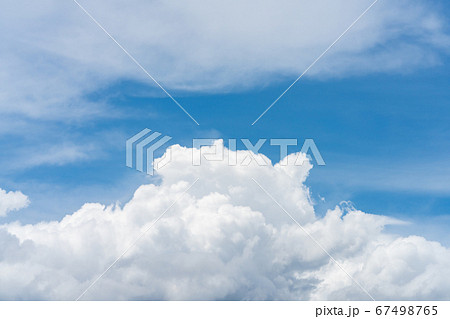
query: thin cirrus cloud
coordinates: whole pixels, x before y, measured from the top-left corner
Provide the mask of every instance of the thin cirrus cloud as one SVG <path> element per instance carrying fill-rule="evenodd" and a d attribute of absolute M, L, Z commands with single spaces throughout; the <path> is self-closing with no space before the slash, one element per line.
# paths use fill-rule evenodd
<path fill-rule="evenodd" d="M 216 0 L 206 2 L 195 0 L 179 2 L 133 0 L 124 5 L 118 1 L 80 1 L 87 9 L 154 76 L 168 89 L 207 92 L 235 91 L 261 86 L 296 77 L 366 9 L 372 1 L 348 0 L 257 1 L 253 0 L 224 2 Z M 151 82 L 107 36 L 71 1 L 44 0 L 38 3 L 31 2 L 25 7 L 16 2 L 5 4 L 0 13 L 0 24 L 2 28 L 0 56 L 1 65 L 0 80 L 5 86 L 0 98 L 0 112 L 5 113 L 19 113 L 34 117 L 53 118 L 99 116 L 104 105 L 90 104 L 85 95 L 124 80 Z M 442 54 L 448 53 L 450 42 L 446 31 L 446 23 L 438 8 L 426 1 L 380 1 L 371 10 L 308 74 L 315 77 L 346 76 L 378 72 L 402 72 L 439 64 Z"/>
<path fill-rule="evenodd" d="M 294 157 L 305 154 L 291 154 L 288 159 L 289 165 L 258 166 L 253 162 L 247 166 L 228 166 L 228 160 L 206 161 L 200 166 L 192 166 L 192 149 L 175 145 L 171 147 L 172 161 L 159 172 L 162 180 L 159 185 L 142 185 L 135 193 L 132 199 L 122 207 L 88 203 L 75 212 L 58 221 L 27 225 L 16 222 L 0 225 L 0 237 L 3 243 L 0 252 L 0 299 L 76 299 L 167 207 L 176 202 L 149 232 L 84 295 L 83 299 L 218 300 L 280 300 L 368 299 L 367 295 L 340 269 L 327 256 L 251 179 L 257 180 L 339 263 L 356 281 L 378 300 L 399 299 L 449 299 L 450 251 L 442 245 L 418 236 L 399 236 L 384 230 L 385 225 L 402 223 L 392 218 L 364 213 L 346 205 L 329 210 L 324 217 L 317 217 L 309 198 L 309 190 L 305 183 L 312 165 L 307 162 L 302 166 L 292 165 Z M 239 163 L 248 155 L 248 151 L 239 151 L 235 154 L 224 147 L 224 155 L 236 155 Z M 206 152 L 216 151 L 224 146 L 219 140 L 215 145 L 202 148 Z M 190 184 L 198 178 L 198 182 L 177 201 Z"/>

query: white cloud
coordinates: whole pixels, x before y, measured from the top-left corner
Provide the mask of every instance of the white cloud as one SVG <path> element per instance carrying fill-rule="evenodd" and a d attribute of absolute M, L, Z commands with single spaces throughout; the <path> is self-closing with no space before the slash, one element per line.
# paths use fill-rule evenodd
<path fill-rule="evenodd" d="M 181 1 L 129 1 L 126 6 L 116 1 L 80 1 L 167 89 L 211 91 L 241 90 L 297 77 L 372 1 L 348 0 L 257 1 L 251 0 L 225 2 L 216 0 L 206 2 L 197 0 Z M 0 56 L 1 65 L 0 80 L 4 85 L 0 98 L 0 111 L 4 113 L 24 113 L 31 117 L 70 118 L 99 114 L 102 104 L 96 105 L 86 101 L 85 95 L 123 80 L 151 82 L 99 28 L 71 1 L 44 0 L 38 3 L 30 3 L 25 7 L 11 1 L 4 5 L 0 14 L 0 25 L 2 29 Z M 311 71 L 310 77 L 345 76 L 375 72 L 403 72 L 438 64 L 442 53 L 448 52 L 450 41 L 445 31 L 447 22 L 438 9 L 425 1 L 400 0 L 393 2 L 380 1 Z"/>
<path fill-rule="evenodd" d="M 14 191 L 7 192 L 0 188 L 0 217 L 4 217 L 10 212 L 19 210 L 28 206 L 30 202 L 29 201 L 28 197 L 21 192 L 17 191 L 13 192 Z"/>
<path fill-rule="evenodd" d="M 172 162 L 161 170 L 161 185 L 141 185 L 130 201 L 122 207 L 97 204 L 86 204 L 78 211 L 58 221 L 27 225 L 16 223 L 0 225 L 0 299 L 74 299 L 127 248 L 130 243 L 182 194 L 192 181 L 199 177 L 198 183 L 173 206 L 159 221 L 86 295 L 88 299 L 367 299 L 367 297 L 250 178 L 255 178 L 330 252 L 349 273 L 377 299 L 450 299 L 450 251 L 438 243 L 414 236 L 403 237 L 383 232 L 383 226 L 399 222 L 387 217 L 368 214 L 354 209 L 349 204 L 328 211 L 325 217 L 318 218 L 309 199 L 309 190 L 304 184 L 312 165 L 296 166 L 282 166 L 278 164 L 262 167 L 253 163 L 248 166 L 227 166 L 228 160 L 204 162 L 201 166 L 192 166 L 192 150 L 175 145 L 172 149 Z M 239 151 L 238 156 L 241 160 L 247 155 L 246 151 Z"/>
<path fill-rule="evenodd" d="M 89 152 L 93 152 L 93 148 L 88 145 L 82 145 L 84 146 L 70 144 L 66 144 L 68 143 L 56 146 L 51 146 L 45 147 L 45 145 L 41 145 L 39 148 L 40 152 L 34 152 L 32 157 L 28 158 L 19 164 L 22 169 L 25 167 L 33 167 L 41 165 L 63 165 L 79 161 L 90 159 Z M 20 157 L 25 158 L 25 155 Z M 30 153 L 30 150 L 27 151 Z"/>

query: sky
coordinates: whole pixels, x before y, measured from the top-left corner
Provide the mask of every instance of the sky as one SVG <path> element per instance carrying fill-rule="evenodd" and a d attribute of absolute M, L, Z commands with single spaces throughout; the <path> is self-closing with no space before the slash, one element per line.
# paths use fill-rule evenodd
<path fill-rule="evenodd" d="M 172 137 L 170 144 L 192 148 L 192 138 L 223 139 L 226 147 L 229 139 L 291 138 L 314 139 L 327 165 L 300 169 L 301 185 L 286 187 L 292 198 L 286 197 L 286 205 L 300 211 L 306 223 L 328 227 L 327 216 L 347 230 L 356 211 L 365 216 L 355 223 L 358 227 L 373 219 L 372 238 L 361 238 L 359 253 L 345 252 L 345 244 L 335 244 L 350 268 L 362 261 L 376 242 L 403 252 L 401 245 L 417 245 L 417 255 L 428 245 L 448 256 L 450 216 L 450 107 L 450 51 L 449 4 L 444 1 L 380 1 L 255 124 L 251 124 L 369 5 L 372 1 L 231 1 L 186 1 L 182 3 L 133 0 L 124 5 L 118 1 L 79 2 L 201 125 L 194 122 L 74 2 L 46 0 L 42 2 L 20 1 L 6 4 L 0 15 L 0 65 L 0 149 L 0 228 L 5 241 L 19 246 L 20 267 L 32 266 L 36 279 L 15 284 L 23 288 L 40 278 L 44 281 L 53 267 L 68 269 L 61 277 L 67 279 L 67 286 L 52 290 L 53 282 L 41 290 L 0 292 L 4 299 L 71 299 L 70 289 L 80 290 L 121 249 L 103 246 L 108 234 L 94 248 L 104 249 L 103 259 L 82 277 L 74 265 L 42 265 L 37 255 L 54 247 L 51 241 L 77 237 L 63 222 L 99 212 L 99 233 L 106 231 L 105 223 L 124 223 L 132 234 L 146 212 L 138 203 L 146 192 L 149 204 L 164 206 L 148 186 L 170 199 L 174 188 L 195 178 L 186 162 L 185 154 L 156 176 L 149 176 L 125 166 L 125 141 L 146 127 Z M 118 283 L 111 280 L 103 283 L 112 293 L 93 290 L 91 298 L 108 299 L 223 299 L 362 298 L 355 287 L 339 290 L 332 278 L 335 270 L 320 257 L 310 255 L 299 288 L 279 283 L 279 290 L 273 288 L 276 270 L 270 269 L 249 280 L 252 286 L 227 286 L 227 292 L 198 281 L 188 268 L 178 276 L 192 276 L 198 284 L 198 294 L 190 297 L 182 286 L 172 290 L 161 282 L 153 292 L 133 285 L 131 278 L 123 295 L 113 295 Z M 231 198 L 230 185 L 244 173 L 223 166 L 198 173 L 208 186 L 189 198 L 202 214 L 231 207 L 233 217 L 246 203 Z M 289 226 L 269 219 L 271 212 L 260 205 L 262 195 L 242 181 L 243 194 L 249 194 L 250 216 L 236 228 L 241 234 L 274 240 L 284 248 L 293 240 L 276 233 Z M 277 149 L 266 144 L 260 151 L 274 163 L 267 171 L 254 169 L 260 179 L 291 183 L 274 165 L 280 160 Z M 229 249 L 225 241 L 210 234 L 200 238 L 222 245 L 219 254 L 243 254 L 240 266 L 253 264 L 237 245 Z M 102 217 L 103 211 L 124 212 L 135 204 L 142 208 L 130 212 L 133 221 Z M 370 267 L 360 276 L 380 297 L 393 298 L 388 288 L 367 281 Z M 296 263 L 288 253 L 281 271 L 284 281 L 292 276 Z M 400 295 L 404 298 L 444 298 L 449 295 L 440 286 L 430 295 Z M 184 231 L 200 225 L 189 210 L 177 209 L 187 222 Z M 123 264 L 124 272 L 143 271 L 146 258 L 137 256 L 135 266 Z M 237 279 L 248 275 L 223 262 L 223 273 Z M 78 264 L 92 252 L 77 254 L 79 242 L 72 240 L 74 259 Z M 433 262 L 422 255 L 418 256 L 438 267 L 444 267 L 450 258 Z M 150 283 L 161 269 L 157 267 L 145 277 Z M 187 247 L 180 256 L 175 248 L 171 252 L 183 260 L 192 247 Z M 162 250 L 164 238 L 148 237 Z M 98 203 L 106 207 L 87 208 L 85 203 Z M 354 207 L 347 216 L 342 202 Z M 61 230 L 61 238 L 49 235 L 56 229 Z M 214 264 L 214 259 L 198 257 L 200 261 Z M 290 155 L 300 151 L 300 146 L 289 148 Z M 213 194 L 214 182 L 224 185 Z M 260 248 L 255 248 L 255 255 L 265 258 Z M 334 220 L 340 213 L 350 218 Z M 79 226 L 87 235 L 91 227 Z M 253 221 L 260 229 L 248 229 Z M 381 225 L 388 235 L 376 228 Z M 227 224 L 219 218 L 217 225 Z M 5 257 L 5 265 L 13 262 Z"/>

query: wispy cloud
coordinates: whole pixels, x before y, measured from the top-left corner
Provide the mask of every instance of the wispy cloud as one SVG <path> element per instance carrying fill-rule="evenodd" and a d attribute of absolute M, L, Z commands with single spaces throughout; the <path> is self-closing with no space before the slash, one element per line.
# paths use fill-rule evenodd
<path fill-rule="evenodd" d="M 231 4 L 213 0 L 206 5 L 203 1 L 193 0 L 175 3 L 135 0 L 125 7 L 117 1 L 84 3 L 90 11 L 168 89 L 211 91 L 240 90 L 275 82 L 297 75 L 353 21 L 368 4 L 361 0 L 317 1 L 241 1 Z M 102 106 L 90 103 L 86 95 L 124 78 L 147 83 L 147 79 L 123 53 L 73 2 L 46 1 L 19 8 L 12 2 L 5 5 L 0 13 L 2 30 L 0 55 L 2 66 L 0 80 L 3 84 L 0 105 L 0 113 L 19 113 L 34 117 L 58 118 L 99 115 Z M 441 54 L 449 51 L 450 42 L 444 19 L 437 10 L 425 1 L 402 1 L 380 2 L 311 72 L 309 76 L 345 76 L 375 72 L 401 72 L 439 63 Z"/>

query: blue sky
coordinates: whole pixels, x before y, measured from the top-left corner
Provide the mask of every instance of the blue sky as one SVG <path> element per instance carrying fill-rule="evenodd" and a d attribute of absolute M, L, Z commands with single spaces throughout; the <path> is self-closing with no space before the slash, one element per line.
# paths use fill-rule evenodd
<path fill-rule="evenodd" d="M 449 65 L 446 60 L 439 66 L 403 75 L 371 75 L 348 79 L 314 80 L 302 80 L 254 126 L 249 125 L 289 82 L 283 82 L 278 85 L 242 93 L 181 96 L 179 100 L 202 125 L 197 126 L 166 97 L 133 97 L 134 85 L 143 90 L 155 90 L 142 84 L 122 83 L 93 97 L 103 99 L 122 110 L 124 116 L 95 120 L 87 124 L 73 124 L 57 126 L 63 133 L 77 136 L 82 140 L 89 141 L 91 137 L 106 139 L 102 154 L 93 159 L 85 159 L 62 165 L 43 165 L 11 173 L 2 171 L 2 185 L 11 189 L 20 189 L 29 196 L 32 202 L 30 207 L 7 218 L 27 223 L 59 218 L 77 209 L 85 202 L 113 203 L 117 201 L 125 202 L 139 184 L 148 182 L 149 178 L 124 166 L 125 139 L 147 127 L 173 137 L 173 142 L 186 146 L 192 145 L 191 138 L 248 138 L 255 142 L 258 138 L 314 138 L 328 166 L 314 168 L 308 181 L 319 211 L 323 212 L 345 200 L 350 200 L 360 209 L 369 212 L 392 216 L 421 223 L 424 228 L 413 232 L 441 239 L 450 222 L 449 127 L 450 114 Z M 277 150 L 267 146 L 261 151 L 275 162 L 279 160 Z M 4 138 L 1 144 L 13 146 L 21 142 Z M 47 202 L 56 195 L 56 204 L 51 205 Z M 291 147 L 290 152 L 299 151 L 300 147 Z"/>
<path fill-rule="evenodd" d="M 86 202 L 113 203 L 117 201 L 125 202 L 139 185 L 152 179 L 124 166 L 124 140 L 146 127 L 173 137 L 173 142 L 189 146 L 193 137 L 210 138 L 248 138 L 255 141 L 259 138 L 314 138 L 328 166 L 314 168 L 308 181 L 320 213 L 344 200 L 349 200 L 364 211 L 420 221 L 425 217 L 446 218 L 449 214 L 450 193 L 449 142 L 449 80 L 450 60 L 442 49 L 434 57 L 433 65 L 415 65 L 391 72 L 366 72 L 341 76 L 305 77 L 298 83 L 254 126 L 250 125 L 256 118 L 296 77 L 275 74 L 263 85 L 247 88 L 244 75 L 241 89 L 238 78 L 233 89 L 192 92 L 175 89 L 171 90 L 179 101 L 202 125 L 197 126 L 149 80 L 138 81 L 118 78 L 101 87 L 83 94 L 83 103 L 102 105 L 101 115 L 75 116 L 60 121 L 44 117 L 30 117 L 16 114 L 8 115 L 7 121 L 12 125 L 16 123 L 19 132 L 7 131 L 0 136 L 2 162 L 10 162 L 11 166 L 0 171 L 0 183 L 4 189 L 19 189 L 30 197 L 31 205 L 19 213 L 9 215 L 4 221 L 18 220 L 25 223 L 57 219 L 75 210 Z M 52 143 L 63 146 L 53 160 L 46 158 L 40 160 Z M 261 150 L 275 162 L 279 160 L 275 148 L 265 147 Z M 70 109 L 76 109 L 80 105 L 65 101 Z M 324 57 L 319 65 L 333 59 L 333 55 Z M 405 36 L 400 39 L 407 43 L 414 41 Z M 448 6 L 440 2 L 441 9 L 449 10 Z M 292 147 L 290 153 L 300 150 Z M 85 21 L 94 31 L 94 26 Z M 383 44 L 387 49 L 389 42 Z"/>
<path fill-rule="evenodd" d="M 330 250 L 371 293 L 382 299 L 448 299 L 450 252 L 450 76 L 450 4 L 443 0 L 379 0 L 255 125 L 251 124 L 374 0 L 242 0 L 234 2 L 192 0 L 178 1 L 79 1 L 86 9 L 81 10 L 75 1 L 44 0 L 38 3 L 5 3 L 0 14 L 0 84 L 0 239 L 5 252 L 18 252 L 0 257 L 0 267 L 30 273 L 26 279 L 3 272 L 0 299 L 75 299 L 126 247 L 127 243 L 173 201 L 173 212 L 161 219 L 161 228 L 144 236 L 139 250 L 131 250 L 85 297 L 97 299 L 296 299 L 364 299 L 368 297 L 350 282 L 340 285 L 330 261 L 305 235 L 253 181 L 255 176 Z M 298 139 L 301 145 L 289 148 L 289 153 L 299 152 L 304 139 L 314 139 L 327 166 L 314 166 L 304 183 L 308 168 L 252 167 L 244 170 L 220 162 L 192 169 L 185 149 L 174 147 L 173 167 L 152 177 L 125 166 L 125 141 L 145 128 L 173 137 L 170 143 L 192 148 L 193 138 L 228 139 Z M 198 126 L 136 65 L 137 60 L 199 122 Z M 260 150 L 275 163 L 280 160 L 278 150 L 267 143 Z M 195 174 L 201 175 L 203 182 L 184 193 Z"/>

